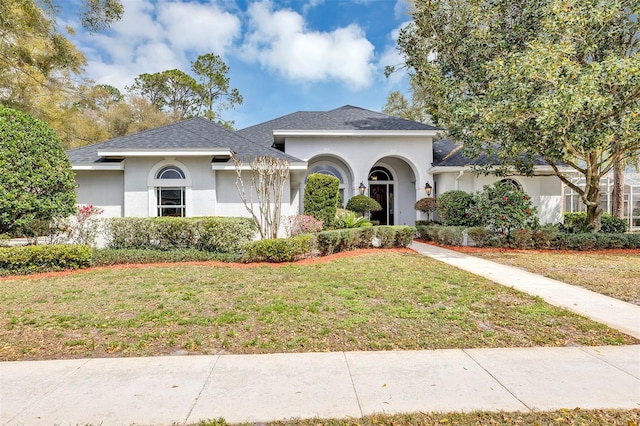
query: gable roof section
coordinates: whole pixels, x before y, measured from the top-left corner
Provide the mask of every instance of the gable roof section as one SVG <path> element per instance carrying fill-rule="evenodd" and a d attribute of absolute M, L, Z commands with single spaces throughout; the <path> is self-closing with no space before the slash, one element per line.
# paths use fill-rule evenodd
<path fill-rule="evenodd" d="M 212 154 L 218 151 L 230 151 L 247 160 L 266 155 L 286 160 L 290 162 L 301 162 L 303 161 L 270 147 L 255 143 L 207 119 L 199 117 L 136 133 L 109 140 L 104 142 L 67 151 L 71 163 L 101 163 L 110 162 L 108 158 L 110 153 L 114 156 L 134 155 L 138 152 L 168 152 L 199 153 L 205 155 Z"/>
<path fill-rule="evenodd" d="M 300 111 L 237 131 L 236 133 L 266 146 L 272 146 L 275 142 L 274 133 L 278 131 L 290 130 L 307 131 L 312 135 L 314 130 L 319 132 L 341 131 L 385 131 L 389 132 L 400 131 L 422 131 L 437 132 L 442 129 L 420 123 L 349 105 L 328 111 Z"/>

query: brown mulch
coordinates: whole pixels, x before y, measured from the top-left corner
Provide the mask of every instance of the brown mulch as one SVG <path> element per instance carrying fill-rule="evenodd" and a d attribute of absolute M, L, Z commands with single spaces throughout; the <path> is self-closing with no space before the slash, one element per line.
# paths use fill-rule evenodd
<path fill-rule="evenodd" d="M 311 257 L 292 262 L 275 263 L 263 262 L 246 263 L 234 262 L 210 261 L 169 262 L 153 263 L 131 264 L 120 264 L 114 265 L 93 267 L 81 269 L 47 272 L 24 275 L 13 275 L 0 277 L 0 281 L 16 279 L 39 279 L 51 277 L 58 277 L 90 271 L 95 271 L 117 269 L 134 269 L 160 267 L 167 267 L 184 265 L 195 266 L 224 267 L 243 269 L 262 267 L 267 267 L 278 268 L 289 265 L 308 265 L 326 263 L 338 259 L 378 253 L 417 253 L 413 250 L 408 248 L 397 248 L 383 249 L 376 248 L 372 249 L 360 249 L 342 252 L 320 257 Z"/>

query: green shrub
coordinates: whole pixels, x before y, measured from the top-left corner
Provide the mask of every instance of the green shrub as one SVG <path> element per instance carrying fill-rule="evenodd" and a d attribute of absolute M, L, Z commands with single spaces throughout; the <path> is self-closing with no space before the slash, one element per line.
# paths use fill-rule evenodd
<path fill-rule="evenodd" d="M 583 233 L 581 234 L 571 234 L 567 236 L 567 246 L 569 249 L 580 250 L 592 250 L 597 248 L 597 239 L 595 234 L 591 233 Z"/>
<path fill-rule="evenodd" d="M 207 251 L 218 253 L 240 253 L 243 245 L 253 240 L 257 230 L 255 224 L 251 219 L 245 218 L 220 217 L 201 218 L 200 233 L 196 248 Z"/>
<path fill-rule="evenodd" d="M 378 239 L 377 246 L 381 248 L 391 248 L 395 247 L 395 241 L 396 233 L 392 226 L 377 226 L 376 229 L 376 233 L 375 237 Z"/>
<path fill-rule="evenodd" d="M 437 241 L 442 244 L 446 245 L 459 246 L 463 244 L 464 238 L 464 232 L 465 228 L 460 226 L 449 226 L 443 227 L 438 231 Z"/>
<path fill-rule="evenodd" d="M 439 219 L 443 225 L 450 226 L 477 226 L 481 225 L 474 216 L 469 213 L 474 205 L 474 199 L 473 195 L 463 191 L 457 190 L 445 192 L 437 198 L 436 208 Z"/>
<path fill-rule="evenodd" d="M 255 225 L 251 219 L 245 218 L 212 217 L 196 218 L 177 218 L 164 217 L 160 218 L 115 218 L 109 219 L 107 224 L 108 248 L 119 249 L 137 249 L 170 250 L 194 248 L 217 253 L 239 253 L 243 245 L 251 241 L 256 231 Z"/>
<path fill-rule="evenodd" d="M 89 247 L 78 245 L 38 245 L 34 246 L 8 247 L 0 247 L 0 275 L 21 274 L 84 268 L 90 266 L 92 262 L 92 251 Z"/>
<path fill-rule="evenodd" d="M 408 247 L 413 241 L 415 237 L 416 233 L 416 229 L 413 227 L 401 225 L 397 225 L 392 227 L 395 234 L 394 241 L 394 247 Z M 382 228 L 384 227 L 376 227 L 376 231 Z"/>
<path fill-rule="evenodd" d="M 513 231 L 513 244 L 512 242 L 513 247 L 518 248 L 525 249 L 534 247 L 533 234 L 533 230 L 524 228 Z"/>
<path fill-rule="evenodd" d="M 325 228 L 333 226 L 335 220 L 339 197 L 339 189 L 340 181 L 336 177 L 323 174 L 313 173 L 307 179 L 304 195 L 304 215 L 310 215 L 323 222 Z"/>
<path fill-rule="evenodd" d="M 92 262 L 92 266 L 105 266 L 127 264 L 140 264 L 153 263 L 203 261 L 220 261 L 229 262 L 240 261 L 240 255 L 233 253 L 217 253 L 193 249 L 177 249 L 168 251 L 164 250 L 144 249 L 97 249 L 93 251 Z"/>
<path fill-rule="evenodd" d="M 278 263 L 281 262 L 290 262 L 310 256 L 313 250 L 314 242 L 314 237 L 310 234 L 304 234 L 293 237 L 274 239 L 267 239 L 255 241 L 244 246 L 243 262 L 257 262 L 262 261 Z"/>
<path fill-rule="evenodd" d="M 438 235 L 440 230 L 444 228 L 443 226 L 439 225 L 431 225 L 427 226 L 416 226 L 420 238 L 427 241 L 431 241 L 438 242 Z"/>
<path fill-rule="evenodd" d="M 378 211 L 383 210 L 381 206 L 377 201 L 370 197 L 365 195 L 356 195 L 349 199 L 345 208 L 348 210 L 359 213 L 364 216 L 368 212 L 374 211 Z"/>
<path fill-rule="evenodd" d="M 477 221 L 495 235 L 512 243 L 513 237 L 512 233 L 520 229 L 531 229 L 539 226 L 536 210 L 531 201 L 530 196 L 523 191 L 502 182 L 497 182 L 492 185 L 486 185 L 481 192 L 474 197 L 474 206 L 471 210 Z"/>
<path fill-rule="evenodd" d="M 433 197 L 426 197 L 417 201 L 414 205 L 414 209 L 425 213 L 430 214 L 435 211 L 437 204 L 437 200 Z"/>
<path fill-rule="evenodd" d="M 565 212 L 563 224 L 561 226 L 561 231 L 568 233 L 587 233 L 593 231 L 593 227 L 587 223 L 587 212 Z M 601 227 L 600 232 L 605 233 L 623 233 L 628 231 L 628 224 L 627 220 L 621 218 L 617 218 L 607 213 L 603 213 L 601 217 Z"/>
<path fill-rule="evenodd" d="M 468 228 L 467 232 L 470 239 L 474 242 L 477 247 L 481 247 L 485 246 L 490 235 L 489 231 L 486 228 L 478 226 L 479 227 L 474 227 Z"/>
<path fill-rule="evenodd" d="M 533 230 L 532 233 L 533 247 L 539 249 L 547 249 L 552 248 L 554 239 L 556 239 L 556 235 L 560 232 L 556 228 L 545 226 L 545 227 L 538 229 Z"/>
<path fill-rule="evenodd" d="M 626 235 L 627 243 L 626 247 L 631 249 L 640 248 L 640 233 L 633 233 L 629 234 L 624 234 Z"/>
<path fill-rule="evenodd" d="M 615 217 L 608 213 L 604 213 L 601 218 L 601 228 L 600 232 L 612 234 L 619 234 L 624 233 L 628 231 L 628 222 L 626 219 L 620 218 Z"/>
<path fill-rule="evenodd" d="M 597 233 L 596 236 L 596 247 L 599 249 L 614 249 L 625 248 L 628 243 L 628 239 L 625 234 Z"/>
<path fill-rule="evenodd" d="M 323 231 L 317 234 L 317 247 L 320 255 L 324 256 L 339 252 L 340 242 L 341 242 L 342 234 L 341 230 L 330 230 L 328 231 Z"/>

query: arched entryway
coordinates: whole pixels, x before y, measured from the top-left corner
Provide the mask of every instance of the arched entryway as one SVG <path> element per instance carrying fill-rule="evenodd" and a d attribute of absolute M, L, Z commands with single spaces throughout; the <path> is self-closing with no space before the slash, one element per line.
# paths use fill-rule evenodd
<path fill-rule="evenodd" d="M 380 225 L 415 225 L 416 213 L 414 208 L 417 192 L 416 172 L 410 163 L 403 158 L 393 157 L 384 157 L 377 161 L 369 171 L 367 194 L 381 205 L 382 210 L 378 212 L 371 212 L 371 220 L 378 221 Z"/>

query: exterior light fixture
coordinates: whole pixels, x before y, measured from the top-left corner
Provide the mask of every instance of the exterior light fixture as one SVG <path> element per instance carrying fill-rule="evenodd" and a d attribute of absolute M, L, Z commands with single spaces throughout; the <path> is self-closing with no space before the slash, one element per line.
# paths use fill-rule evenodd
<path fill-rule="evenodd" d="M 432 186 L 428 183 L 430 182 L 426 182 L 424 189 L 425 189 L 426 194 L 428 197 L 431 196 L 432 192 Z"/>
<path fill-rule="evenodd" d="M 359 189 L 360 195 L 364 195 L 366 188 L 363 183 L 364 182 L 361 182 L 358 188 Z"/>

